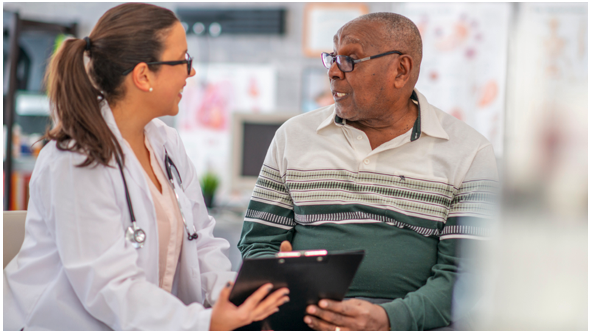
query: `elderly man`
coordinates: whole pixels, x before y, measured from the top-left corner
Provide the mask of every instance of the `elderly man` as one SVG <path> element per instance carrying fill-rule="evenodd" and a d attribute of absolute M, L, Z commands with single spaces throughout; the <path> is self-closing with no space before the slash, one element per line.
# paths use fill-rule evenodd
<path fill-rule="evenodd" d="M 359 17 L 340 28 L 334 38 L 334 53 L 321 55 L 328 74 L 335 104 L 291 119 L 278 130 L 269 149 L 247 212 L 239 247 L 244 257 L 258 257 L 288 250 L 319 249 L 364 249 L 366 254 L 346 297 L 351 298 L 342 302 L 323 300 L 308 307 L 305 322 L 312 328 L 320 330 L 424 330 L 450 325 L 453 286 L 459 267 L 457 248 L 461 241 L 473 241 L 487 235 L 483 223 L 492 206 L 488 202 L 496 185 L 497 171 L 493 148 L 485 138 L 467 125 L 429 104 L 425 97 L 415 89 L 422 55 L 421 37 L 415 25 L 405 17 L 391 13 L 374 13 Z"/>

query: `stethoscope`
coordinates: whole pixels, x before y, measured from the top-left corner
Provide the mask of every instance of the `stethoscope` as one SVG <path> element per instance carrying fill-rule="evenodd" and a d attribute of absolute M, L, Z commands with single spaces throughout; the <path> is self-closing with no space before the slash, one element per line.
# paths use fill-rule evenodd
<path fill-rule="evenodd" d="M 125 238 L 132 243 L 136 249 L 143 247 L 146 239 L 146 234 L 142 229 L 137 226 L 129 193 L 127 185 L 119 155 L 115 153 L 117 161 L 124 185 L 125 193 L 127 203 L 132 225 L 128 227 L 125 233 Z M 182 180 L 177 168 L 165 149 L 165 159 L 164 157 L 166 172 L 173 189 L 187 234 L 188 240 L 194 240 L 198 238 L 198 235 L 194 226 L 192 234 L 189 230 L 183 213 L 178 194 L 179 187 L 182 188 Z M 175 178 L 178 178 L 177 186 Z"/>

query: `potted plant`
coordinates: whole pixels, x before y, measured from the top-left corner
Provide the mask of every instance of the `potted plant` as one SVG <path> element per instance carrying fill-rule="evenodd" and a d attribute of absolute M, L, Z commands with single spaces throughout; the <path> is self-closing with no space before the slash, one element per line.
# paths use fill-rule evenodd
<path fill-rule="evenodd" d="M 214 173 L 210 171 L 206 171 L 202 177 L 200 182 L 206 207 L 211 208 L 213 204 L 214 195 L 219 185 L 220 180 L 218 176 Z"/>

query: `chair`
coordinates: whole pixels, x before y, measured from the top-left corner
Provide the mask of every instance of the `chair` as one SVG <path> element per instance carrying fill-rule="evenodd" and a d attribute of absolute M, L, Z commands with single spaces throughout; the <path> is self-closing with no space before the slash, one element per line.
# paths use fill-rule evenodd
<path fill-rule="evenodd" d="M 6 268 L 7 264 L 14 258 L 19 251 L 24 240 L 25 230 L 25 223 L 27 211 L 23 210 L 24 211 L 3 211 L 3 269 Z"/>

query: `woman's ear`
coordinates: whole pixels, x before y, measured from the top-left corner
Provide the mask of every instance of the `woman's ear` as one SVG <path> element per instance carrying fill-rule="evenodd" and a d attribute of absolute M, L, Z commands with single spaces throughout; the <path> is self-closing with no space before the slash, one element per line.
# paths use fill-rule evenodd
<path fill-rule="evenodd" d="M 132 80 L 135 86 L 140 90 L 145 92 L 149 92 L 151 87 L 154 80 L 153 73 L 149 69 L 148 65 L 144 63 L 138 63 L 130 74 L 132 75 Z"/>
<path fill-rule="evenodd" d="M 413 63 L 413 58 L 409 55 L 401 55 L 398 60 L 397 68 L 397 74 L 394 80 L 394 84 L 396 88 L 400 89 L 400 88 L 404 87 L 411 77 L 411 74 L 414 68 Z"/>

